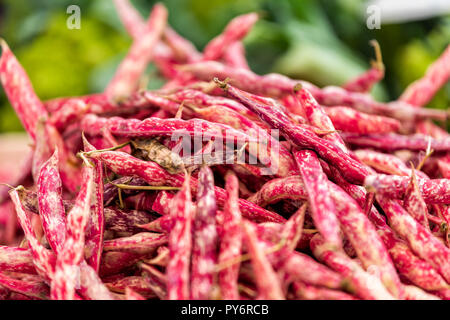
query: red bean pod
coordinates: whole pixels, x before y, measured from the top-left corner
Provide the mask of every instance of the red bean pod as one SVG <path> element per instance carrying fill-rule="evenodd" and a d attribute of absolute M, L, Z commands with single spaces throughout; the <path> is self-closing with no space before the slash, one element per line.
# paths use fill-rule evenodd
<path fill-rule="evenodd" d="M 271 265 L 263 249 L 263 246 L 260 245 L 257 237 L 255 227 L 249 221 L 244 221 L 243 226 L 243 237 L 248 249 L 250 255 L 253 268 L 255 275 L 255 280 L 258 290 L 258 294 L 261 299 L 270 300 L 284 300 L 285 298 L 281 285 L 280 280 Z"/>
<path fill-rule="evenodd" d="M 167 286 L 167 299 L 172 300 L 186 300 L 190 298 L 189 292 L 190 292 L 189 284 L 190 274 L 190 262 L 192 247 L 192 224 L 193 210 L 191 198 L 191 191 L 188 177 L 184 182 L 181 189 L 171 202 L 170 212 L 170 216 L 173 220 L 174 225 L 169 234 L 169 243 L 170 257 L 169 262 L 166 268 Z"/>
<path fill-rule="evenodd" d="M 245 49 L 243 43 L 240 41 L 236 41 L 232 43 L 231 43 L 225 51 L 223 55 L 223 57 L 225 64 L 230 66 L 233 67 L 246 69 L 250 69 L 250 68 L 246 59 L 245 54 Z"/>
<path fill-rule="evenodd" d="M 409 177 L 405 176 L 387 175 L 378 174 L 380 175 L 371 175 L 367 177 L 364 184 L 367 189 L 374 190 L 385 195 L 388 195 L 398 199 L 402 199 L 409 184 Z M 428 204 L 446 204 L 450 203 L 450 180 L 446 179 L 428 179 L 418 178 L 417 180 L 420 192 L 424 200 Z"/>
<path fill-rule="evenodd" d="M 331 193 L 331 197 L 334 199 L 337 211 L 337 216 L 341 224 L 342 229 L 355 250 L 365 269 L 371 268 L 374 269 L 376 268 L 379 273 L 379 277 L 385 286 L 394 297 L 401 298 L 402 293 L 400 280 L 390 257 L 385 247 L 374 226 L 364 213 L 358 203 L 354 200 L 342 189 L 329 181 L 329 189 Z"/>
<path fill-rule="evenodd" d="M 15 206 L 16 211 L 19 222 L 25 234 L 31 252 L 33 257 L 33 262 L 35 266 L 38 273 L 46 279 L 52 279 L 54 272 L 54 268 L 56 261 L 56 256 L 50 251 L 40 244 L 36 237 L 31 225 L 31 221 L 22 204 L 18 193 L 16 189 L 10 190 L 10 196 Z"/>
<path fill-rule="evenodd" d="M 53 251 L 57 254 L 61 251 L 63 245 L 66 238 L 66 215 L 62 197 L 62 185 L 58 169 L 58 154 L 56 150 L 50 159 L 42 165 L 37 182 L 38 192 L 39 213 L 47 240 Z"/>
<path fill-rule="evenodd" d="M 363 135 L 351 133 L 343 133 L 342 135 L 345 141 L 350 144 L 359 147 L 368 147 L 375 148 L 386 151 L 392 151 L 405 149 L 415 151 L 425 151 L 429 147 L 435 151 L 450 151 L 450 137 L 440 139 L 436 139 L 419 134 L 410 135 L 408 136 L 391 133 L 385 134 L 371 134 Z"/>
<path fill-rule="evenodd" d="M 346 132 L 362 134 L 372 134 L 396 132 L 400 129 L 401 125 L 400 121 L 388 117 L 364 113 L 348 107 L 337 106 L 335 107 L 329 107 L 326 109 L 326 113 L 331 120 L 336 129 Z"/>
<path fill-rule="evenodd" d="M 295 126 L 281 110 L 275 110 L 269 106 L 260 104 L 246 96 L 244 92 L 225 83 L 218 84 L 229 94 L 253 111 L 264 121 L 269 124 L 272 128 L 280 130 L 283 135 L 294 144 L 300 147 L 311 148 L 315 150 L 319 156 L 332 163 L 342 171 L 346 178 L 360 184 L 369 171 L 352 157 L 345 153 L 334 144 L 318 137 L 313 133 L 299 126 Z"/>
<path fill-rule="evenodd" d="M 254 24 L 258 19 L 258 15 L 255 13 L 249 13 L 244 15 L 238 16 L 231 20 L 226 27 L 222 34 L 219 35 L 210 41 L 206 46 L 203 53 L 203 60 L 216 60 L 220 58 L 224 55 L 224 51 L 233 43 L 242 39 L 250 30 Z"/>
<path fill-rule="evenodd" d="M 197 194 L 197 208 L 194 223 L 193 245 L 191 273 L 191 298 L 197 300 L 204 300 L 210 298 L 214 278 L 215 268 L 217 261 L 217 251 L 219 240 L 216 225 L 216 216 L 217 208 L 214 190 L 214 179 L 212 171 L 209 167 L 205 166 L 200 169 L 199 176 L 199 184 Z"/>
<path fill-rule="evenodd" d="M 0 80 L 7 96 L 11 104 L 22 123 L 29 136 L 34 140 L 37 121 L 42 117 L 47 118 L 47 112 L 44 106 L 34 91 L 31 83 L 25 71 L 9 48 L 6 42 L 1 38 L 0 43 L 2 49 L 2 53 L 0 59 Z"/>
<path fill-rule="evenodd" d="M 382 59 L 381 50 L 377 40 L 373 40 L 369 42 L 375 49 L 376 60 L 371 62 L 372 65 L 370 69 L 353 79 L 347 82 L 343 87 L 345 89 L 349 91 L 366 93 L 370 91 L 375 84 L 379 82 L 384 78 L 385 72 L 385 68 Z"/>
<path fill-rule="evenodd" d="M 429 225 L 427 216 L 428 214 L 428 210 L 427 205 L 424 200 L 418 186 L 416 175 L 413 169 L 411 176 L 411 180 L 407 188 L 405 193 L 403 205 L 410 215 L 415 219 L 423 226 L 429 230 Z"/>
<path fill-rule="evenodd" d="M 228 231 L 221 235 L 220 248 L 218 258 L 218 264 L 228 264 L 218 273 L 218 280 L 222 299 L 227 300 L 234 300 L 239 299 L 238 284 L 238 279 L 240 262 L 236 261 L 230 262 L 239 258 L 241 254 L 242 239 L 243 237 L 241 227 L 241 212 L 238 203 L 238 194 L 239 190 L 237 177 L 233 174 L 229 173 L 226 177 L 226 192 L 227 196 L 223 213 L 222 229 Z"/>
<path fill-rule="evenodd" d="M 378 277 L 364 271 L 356 262 L 349 258 L 344 253 L 337 251 L 332 251 L 323 240 L 320 235 L 316 234 L 311 241 L 311 249 L 316 257 L 344 276 L 349 280 L 351 289 L 356 295 L 363 299 L 374 300 L 378 299 L 385 300 L 390 300 L 394 299 L 384 286 Z"/>
<path fill-rule="evenodd" d="M 110 82 L 105 90 L 105 94 L 114 101 L 118 101 L 128 96 L 137 90 L 139 79 L 145 70 L 148 62 L 151 58 L 153 53 L 153 48 L 160 38 L 166 25 L 167 16 L 168 14 L 166 8 L 161 4 L 156 4 L 153 8 L 143 33 L 139 38 L 134 41 L 127 55 L 119 66 L 113 78 Z"/>
<path fill-rule="evenodd" d="M 162 234 L 146 232 L 142 232 L 128 237 L 123 237 L 115 239 L 110 240 L 106 240 L 103 245 L 103 250 L 106 251 L 128 252 L 133 253 L 142 254 L 142 255 L 154 252 L 158 247 L 167 243 L 167 236 Z"/>
<path fill-rule="evenodd" d="M 439 89 L 447 82 L 450 77 L 450 46 L 447 47 L 443 54 L 434 62 L 429 66 L 424 77 L 414 82 L 408 86 L 399 99 L 401 101 L 403 101 L 412 105 L 420 107 L 426 105 L 434 96 Z"/>
<path fill-rule="evenodd" d="M 314 224 L 326 241 L 338 248 L 342 248 L 342 240 L 340 234 L 340 228 L 335 205 L 332 198 L 330 196 L 330 192 L 328 188 L 328 180 L 326 176 L 323 172 L 316 154 L 314 152 L 307 150 L 293 152 L 299 168 L 304 185 L 308 195 L 308 201 Z"/>
<path fill-rule="evenodd" d="M 450 280 L 450 250 L 441 242 L 437 239 L 426 229 L 410 216 L 396 200 L 391 200 L 384 196 L 377 196 L 377 200 L 380 204 L 387 216 L 391 226 L 400 236 L 406 240 L 411 248 L 416 254 L 429 263 L 438 270 L 448 283 Z"/>
<path fill-rule="evenodd" d="M 33 256 L 30 250 L 24 248 L 4 246 L 0 246 L 0 270 L 8 272 L 17 272 L 35 274 L 36 270 L 33 261 Z"/>

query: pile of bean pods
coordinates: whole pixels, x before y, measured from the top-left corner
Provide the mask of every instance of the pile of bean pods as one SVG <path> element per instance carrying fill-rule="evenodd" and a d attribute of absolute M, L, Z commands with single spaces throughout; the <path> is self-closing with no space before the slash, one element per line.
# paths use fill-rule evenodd
<path fill-rule="evenodd" d="M 168 12 L 162 4 L 155 5 L 146 21 L 127 0 L 114 0 L 118 15 L 134 42 L 105 90 L 101 93 L 43 101 L 35 94 L 29 79 L 5 41 L 1 39 L 0 80 L 9 99 L 32 142 L 32 151 L 24 159 L 18 174 L 10 176 L 0 190 L 0 299 L 113 299 L 117 300 L 172 299 L 450 299 L 450 135 L 442 128 L 449 115 L 446 111 L 423 108 L 450 77 L 450 47 L 395 101 L 387 103 L 375 101 L 368 91 L 383 78 L 385 72 L 378 43 L 372 42 L 377 56 L 370 69 L 345 85 L 323 87 L 277 74 L 257 75 L 248 68 L 242 41 L 259 17 L 254 13 L 237 16 L 201 52 L 167 25 Z M 146 68 L 151 62 L 167 80 L 160 90 L 146 90 Z"/>

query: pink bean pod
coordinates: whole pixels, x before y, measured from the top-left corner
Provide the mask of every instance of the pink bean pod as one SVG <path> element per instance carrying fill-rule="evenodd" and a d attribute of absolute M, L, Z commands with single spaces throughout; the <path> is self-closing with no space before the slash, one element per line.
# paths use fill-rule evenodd
<path fill-rule="evenodd" d="M 42 165 L 37 182 L 38 190 L 39 215 L 40 215 L 44 231 L 49 244 L 55 254 L 58 254 L 61 250 L 66 238 L 66 215 L 62 197 L 62 185 L 58 169 L 58 153 L 56 150 L 51 158 Z"/>
<path fill-rule="evenodd" d="M 11 199 L 14 203 L 18 219 L 19 222 L 25 234 L 31 252 L 33 257 L 33 262 L 38 273 L 47 280 L 52 278 L 56 261 L 56 256 L 49 250 L 44 247 L 37 239 L 34 230 L 32 229 L 31 220 L 22 204 L 18 193 L 16 189 L 14 189 L 9 192 Z"/>
<path fill-rule="evenodd" d="M 337 248 L 342 248 L 342 240 L 340 234 L 340 229 L 335 204 L 330 196 L 330 192 L 328 188 L 328 180 L 326 176 L 323 172 L 316 154 L 314 152 L 307 150 L 300 151 L 295 151 L 294 155 L 299 168 L 304 185 L 308 195 L 308 201 L 314 224 L 326 241 Z"/>
<path fill-rule="evenodd" d="M 337 251 L 332 251 L 318 234 L 313 237 L 310 243 L 314 256 L 328 265 L 333 269 L 343 275 L 349 280 L 351 289 L 356 295 L 363 299 L 371 300 L 375 300 L 379 299 L 384 300 L 393 300 L 394 298 L 383 285 L 379 278 L 364 271 L 356 262 L 349 258 L 344 253 Z"/>
<path fill-rule="evenodd" d="M 406 243 L 397 237 L 391 229 L 388 226 L 378 229 L 378 233 L 383 240 L 396 267 L 400 275 L 401 275 L 416 285 L 428 291 L 445 289 L 449 286 L 440 274 L 427 262 L 421 259 L 414 254 Z"/>
<path fill-rule="evenodd" d="M 226 192 L 227 196 L 223 213 L 222 229 L 228 231 L 221 235 L 220 247 L 219 251 L 218 260 L 219 265 L 229 263 L 218 273 L 218 280 L 222 299 L 227 300 L 234 300 L 239 299 L 238 284 L 238 279 L 240 263 L 239 261 L 232 261 L 238 259 L 241 254 L 242 240 L 243 237 L 241 227 L 241 214 L 238 202 L 238 178 L 233 174 L 229 173 L 226 177 Z"/>
<path fill-rule="evenodd" d="M 4 246 L 0 246 L 0 270 L 7 272 L 17 272 L 35 274 L 36 270 L 33 261 L 33 254 L 29 250 L 24 248 Z"/>
<path fill-rule="evenodd" d="M 331 120 L 336 129 L 346 132 L 362 134 L 371 134 L 397 132 L 400 129 L 401 125 L 400 121 L 388 117 L 371 114 L 367 114 L 348 107 L 337 106 L 335 107 L 329 107 L 325 109 L 326 113 Z"/>
<path fill-rule="evenodd" d="M 263 249 L 264 247 L 260 245 L 256 233 L 255 227 L 249 221 L 244 221 L 243 226 L 243 237 L 248 249 L 250 255 L 253 268 L 255 275 L 255 280 L 258 291 L 258 295 L 261 299 L 270 300 L 284 300 L 285 298 L 279 278 L 273 269 Z"/>
<path fill-rule="evenodd" d="M 216 216 L 217 208 L 214 190 L 214 180 L 213 173 L 209 167 L 205 166 L 200 169 L 199 176 L 199 184 L 197 194 L 197 209 L 194 221 L 193 250 L 192 254 L 191 279 L 191 298 L 197 300 L 204 300 L 211 298 L 211 292 L 214 279 L 215 267 L 217 260 L 217 251 L 219 240 L 216 225 Z"/>
<path fill-rule="evenodd" d="M 429 225 L 427 215 L 428 217 L 428 210 L 427 205 L 424 200 L 418 186 L 416 175 L 413 169 L 411 175 L 411 180 L 407 188 L 405 193 L 403 205 L 407 212 L 423 226 L 429 230 Z"/>
<path fill-rule="evenodd" d="M 429 66 L 424 77 L 416 81 L 409 85 L 400 97 L 399 100 L 419 107 L 425 106 L 435 95 L 438 90 L 450 79 L 450 46 L 448 46 L 441 56 Z"/>
<path fill-rule="evenodd" d="M 152 289 L 148 284 L 148 281 L 144 277 L 138 276 L 129 276 L 125 277 L 109 282 L 105 282 L 105 286 L 111 291 L 119 293 L 125 293 L 128 288 L 132 290 L 146 299 L 155 298 L 156 296 Z"/>
<path fill-rule="evenodd" d="M 223 54 L 223 58 L 226 65 L 237 68 L 250 69 L 250 68 L 246 59 L 245 53 L 245 49 L 243 43 L 240 41 L 235 41 L 228 46 Z"/>
<path fill-rule="evenodd" d="M 355 250 L 365 270 L 370 268 L 377 269 L 380 278 L 382 282 L 392 295 L 397 298 L 402 298 L 401 283 L 392 261 L 384 244 L 377 232 L 374 226 L 364 213 L 358 203 L 354 200 L 342 189 L 329 181 L 329 189 L 336 206 L 338 219 L 345 234 Z"/>
<path fill-rule="evenodd" d="M 137 90 L 139 79 L 142 75 L 147 65 L 153 54 L 153 48 L 160 38 L 165 28 L 168 14 L 166 8 L 161 4 L 155 4 L 146 25 L 145 31 L 141 34 L 139 38 L 134 41 L 127 55 L 118 68 L 113 78 L 110 82 L 105 90 L 105 94 L 114 101 L 119 101 L 128 96 Z"/>
<path fill-rule="evenodd" d="M 118 117 L 106 118 L 98 117 L 91 114 L 84 117 L 81 123 L 81 127 L 84 132 L 93 135 L 99 134 L 104 126 L 115 136 L 130 138 L 147 138 L 157 136 L 170 136 L 174 137 L 195 136 L 203 137 L 204 139 L 217 138 L 221 138 L 225 141 L 233 141 L 246 142 L 258 140 L 242 132 L 235 130 L 229 126 L 198 119 L 185 120 L 173 118 L 168 119 L 152 118 L 148 118 L 142 121 L 135 119 L 125 119 Z"/>
<path fill-rule="evenodd" d="M 7 274 L 0 272 L 0 285 L 14 292 L 26 295 L 26 296 L 40 299 L 47 300 L 49 296 L 49 292 L 48 287 L 45 283 L 42 278 L 36 277 L 39 279 L 18 279 L 7 275 Z"/>
<path fill-rule="evenodd" d="M 238 16 L 231 20 L 226 27 L 222 34 L 219 35 L 210 41 L 206 46 L 203 53 L 203 60 L 216 60 L 220 58 L 224 55 L 225 50 L 233 43 L 242 39 L 250 30 L 259 18 L 256 13 L 249 13 L 244 15 Z"/>
<path fill-rule="evenodd" d="M 61 108 L 54 112 L 49 116 L 49 123 L 56 127 L 59 131 L 63 129 L 70 124 L 75 122 L 82 118 L 83 114 L 84 114 L 88 111 L 89 107 L 82 99 L 78 99 L 74 98 L 67 101 Z"/>
<path fill-rule="evenodd" d="M 51 285 L 51 295 L 52 299 L 62 300 L 74 300 L 75 289 L 79 272 L 79 266 L 84 260 L 85 233 L 89 221 L 91 201 L 95 182 L 94 181 L 95 169 L 90 165 L 85 165 L 83 171 L 83 178 L 82 185 L 75 201 L 74 207 L 67 213 L 67 235 L 62 249 L 58 255 L 56 263 L 56 269 Z"/>
<path fill-rule="evenodd" d="M 129 0 L 113 0 L 114 5 L 121 21 L 127 31 L 133 38 L 137 38 L 141 36 L 144 31 L 146 27 L 145 21 L 137 10 L 133 6 Z"/>
<path fill-rule="evenodd" d="M 294 125 L 284 113 L 280 110 L 276 110 L 267 105 L 260 104 L 250 98 L 242 91 L 228 84 L 219 81 L 219 86 L 223 88 L 227 93 L 236 99 L 258 115 L 261 119 L 273 128 L 281 131 L 282 135 L 294 144 L 300 147 L 312 148 L 317 152 L 319 156 L 332 163 L 340 169 L 345 174 L 346 178 L 360 184 L 369 171 L 352 157 L 345 153 L 334 144 L 318 137 L 313 133 L 299 126 Z"/>
<path fill-rule="evenodd" d="M 352 133 L 343 133 L 342 135 L 345 141 L 350 144 L 359 147 L 367 147 L 376 148 L 385 151 L 392 151 L 404 149 L 415 151 L 426 151 L 429 145 L 433 151 L 450 151 L 450 137 L 440 139 L 436 139 L 419 134 L 411 135 L 408 136 L 391 133 L 385 134 L 371 134 L 363 135 Z"/>
<path fill-rule="evenodd" d="M 80 266 L 79 276 L 80 294 L 87 299 L 92 300 L 116 300 L 112 294 L 108 289 L 103 283 L 94 269 L 86 263 L 82 262 Z"/>
<path fill-rule="evenodd" d="M 259 143 L 250 142 L 247 150 L 256 157 L 267 167 L 272 169 L 271 172 L 277 176 L 282 177 L 298 173 L 294 160 L 290 152 L 273 137 L 256 123 L 236 112 L 220 106 L 211 106 L 211 107 L 195 109 L 195 114 L 206 120 L 227 125 L 237 130 L 251 133 L 251 135 L 258 138 L 261 142 Z"/>
<path fill-rule="evenodd" d="M 299 103 L 302 107 L 305 114 L 310 124 L 320 129 L 332 132 L 327 135 L 327 139 L 333 142 L 345 152 L 346 152 L 347 148 L 344 142 L 338 133 L 332 131 L 335 131 L 335 127 L 330 118 L 325 112 L 323 108 L 319 105 L 312 95 L 308 90 L 301 87 L 301 85 L 299 85 L 295 87 L 294 86 L 295 96 Z"/>
<path fill-rule="evenodd" d="M 305 81 L 298 81 L 279 74 L 269 74 L 262 76 L 256 74 L 249 70 L 240 68 L 233 68 L 214 61 L 205 61 L 188 64 L 178 68 L 182 71 L 195 75 L 199 80 L 210 81 L 216 77 L 220 79 L 231 78 L 230 83 L 240 89 L 245 91 L 263 95 L 281 98 L 292 93 L 292 88 L 298 83 L 311 92 L 319 104 L 327 106 L 349 106 L 361 112 L 391 117 L 400 120 L 431 119 L 440 120 L 444 120 L 448 117 L 445 111 L 433 109 L 419 109 L 409 104 L 402 102 L 397 102 L 388 104 L 375 101 L 368 95 L 356 92 L 351 92 L 339 87 L 330 86 L 320 89 L 314 85 Z"/>
<path fill-rule="evenodd" d="M 293 252 L 287 256 L 280 266 L 280 270 L 282 270 L 289 275 L 290 279 L 294 281 L 302 281 L 309 284 L 333 289 L 343 289 L 346 285 L 346 280 L 339 274 L 330 269 L 326 266 L 320 263 L 319 263 L 309 256 L 299 252 Z"/>
<path fill-rule="evenodd" d="M 151 253 L 155 251 L 159 246 L 166 244 L 168 240 L 166 235 L 162 234 L 146 232 L 142 232 L 128 237 L 123 237 L 115 239 L 110 240 L 106 240 L 103 245 L 103 251 L 109 251 L 126 252 L 133 253 L 142 254 L 142 255 Z"/>
<path fill-rule="evenodd" d="M 385 72 L 385 67 L 382 60 L 381 48 L 376 40 L 369 41 L 374 48 L 375 52 L 376 60 L 370 62 L 372 65 L 370 69 L 353 79 L 347 82 L 343 87 L 345 89 L 349 91 L 356 92 L 366 93 L 370 91 L 375 84 L 379 82 L 384 78 Z"/>
<path fill-rule="evenodd" d="M 270 204 L 275 203 L 279 201 L 287 199 L 298 200 L 306 200 L 308 196 L 302 178 L 299 176 L 289 176 L 289 177 L 273 179 L 269 181 L 265 184 L 255 193 L 246 200 L 254 203 L 259 206 L 264 207 Z"/>
<path fill-rule="evenodd" d="M 431 264 L 444 278 L 448 283 L 450 280 L 450 250 L 441 242 L 437 239 L 426 229 L 410 216 L 401 206 L 398 201 L 389 199 L 384 196 L 377 196 L 377 200 L 388 217 L 391 227 L 403 238 L 407 241 L 412 250 L 420 257 Z"/>
<path fill-rule="evenodd" d="M 371 175 L 366 178 L 364 185 L 367 189 L 376 191 L 385 195 L 391 196 L 397 199 L 401 199 L 403 198 L 409 183 L 410 178 L 406 176 L 386 175 L 379 174 L 377 175 Z M 446 204 L 450 203 L 450 181 L 447 179 L 428 179 L 418 178 L 417 180 L 420 192 L 424 200 L 428 204 Z"/>
<path fill-rule="evenodd" d="M 93 193 L 91 196 L 91 212 L 86 232 L 86 237 L 85 241 L 86 251 L 85 257 L 88 264 L 98 273 L 100 265 L 101 254 L 103 250 L 103 244 L 105 227 L 104 206 L 104 200 L 103 167 L 100 161 L 94 160 L 93 161 L 95 169 L 94 176 L 94 182 Z M 85 151 L 92 151 L 96 149 L 83 137 L 83 142 Z"/>
<path fill-rule="evenodd" d="M 171 202 L 170 212 L 170 216 L 173 220 L 174 225 L 169 234 L 168 245 L 170 251 L 169 255 L 170 257 L 169 262 L 166 268 L 167 288 L 167 299 L 172 300 L 186 300 L 190 298 L 189 292 L 190 292 L 189 282 L 190 276 L 190 262 L 192 247 L 192 228 L 193 206 L 191 198 L 191 191 L 189 183 L 190 180 L 188 176 L 184 182 L 182 188 L 177 194 Z"/>
<path fill-rule="evenodd" d="M 47 118 L 47 112 L 44 106 L 34 91 L 31 83 L 25 71 L 9 48 L 6 42 L 1 38 L 0 43 L 2 49 L 2 53 L 0 59 L 0 80 L 7 96 L 11 104 L 22 123 L 26 131 L 33 141 L 35 140 L 35 133 L 37 122 L 41 117 Z"/>

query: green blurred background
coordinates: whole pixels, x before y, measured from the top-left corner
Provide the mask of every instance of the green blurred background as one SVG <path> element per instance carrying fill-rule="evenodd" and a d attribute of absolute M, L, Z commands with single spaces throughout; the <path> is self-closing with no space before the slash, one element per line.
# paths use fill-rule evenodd
<path fill-rule="evenodd" d="M 169 8 L 169 22 L 179 33 L 192 41 L 200 50 L 213 37 L 219 33 L 230 19 L 237 15 L 251 11 L 260 12 L 263 16 L 245 40 L 247 55 L 251 67 L 256 73 L 280 72 L 293 77 L 309 80 L 319 85 L 340 84 L 369 68 L 369 62 L 374 53 L 368 43 L 370 39 L 376 39 L 380 42 L 386 67 L 386 79 L 373 90 L 376 98 L 384 101 L 396 98 L 408 84 L 423 75 L 428 65 L 437 58 L 450 41 L 450 15 L 414 22 L 384 25 L 380 30 L 369 30 L 366 26 L 366 18 L 364 14 L 364 0 L 177 0 L 161 1 Z M 118 18 L 111 0 L 0 0 L 0 34 L 9 44 L 27 71 L 40 98 L 44 100 L 60 96 L 79 95 L 101 91 L 111 77 L 117 65 L 126 53 L 131 41 Z M 2 91 L 0 89 L 0 132 L 21 130 L 21 126 Z M 66 9 L 71 3 L 81 7 L 81 30 L 71 30 L 66 27 Z M 446 85 L 429 105 L 435 108 L 447 108 L 450 101 L 450 84 Z M 154 1 L 132 0 L 133 3 L 146 18 Z M 155 89 L 163 83 L 156 70 L 150 67 L 151 77 L 150 86 Z"/>

